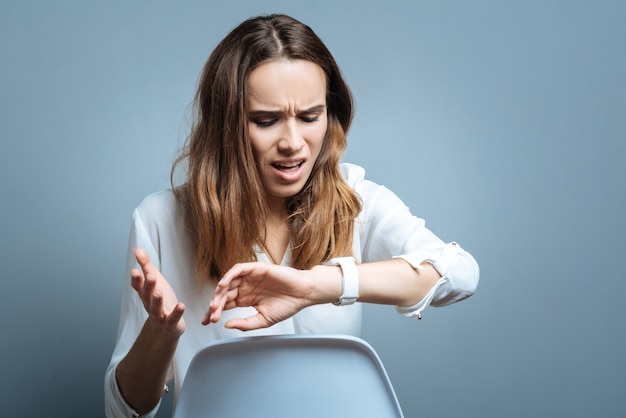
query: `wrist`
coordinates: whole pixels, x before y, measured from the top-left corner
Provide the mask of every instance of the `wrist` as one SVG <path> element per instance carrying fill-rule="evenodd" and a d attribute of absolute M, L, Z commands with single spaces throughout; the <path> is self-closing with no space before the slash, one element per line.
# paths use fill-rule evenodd
<path fill-rule="evenodd" d="M 342 293 L 342 271 L 339 266 L 321 265 L 317 265 L 310 270 L 313 275 L 313 280 L 314 284 L 311 299 L 314 304 L 334 303 L 334 302 L 338 301 Z"/>
<path fill-rule="evenodd" d="M 342 289 L 341 296 L 333 303 L 338 306 L 344 306 L 354 304 L 359 297 L 359 276 L 356 265 L 356 261 L 354 257 L 349 256 L 347 257 L 338 257 L 330 259 L 325 265 L 333 265 L 340 266 L 342 273 Z"/>
<path fill-rule="evenodd" d="M 185 323 L 183 318 L 181 318 L 176 326 L 170 328 L 164 327 L 161 321 L 150 316 L 149 315 L 144 324 L 144 330 L 153 340 L 167 343 L 178 340 L 185 330 Z"/>

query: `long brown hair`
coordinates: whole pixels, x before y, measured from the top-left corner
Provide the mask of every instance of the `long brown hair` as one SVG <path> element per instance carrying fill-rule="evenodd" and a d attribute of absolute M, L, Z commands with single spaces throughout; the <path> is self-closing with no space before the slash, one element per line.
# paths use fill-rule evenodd
<path fill-rule="evenodd" d="M 235 263 L 256 260 L 254 244 L 262 245 L 268 208 L 267 198 L 256 168 L 247 131 L 247 82 L 251 71 L 266 61 L 284 58 L 312 61 L 323 69 L 327 80 L 327 96 L 328 128 L 324 142 L 309 179 L 301 191 L 287 201 L 291 233 L 291 266 L 304 270 L 326 261 L 331 257 L 351 254 L 355 218 L 361 210 L 361 203 L 355 192 L 345 183 L 339 170 L 339 160 L 346 147 L 346 134 L 351 124 L 353 112 L 353 98 L 331 53 L 309 27 L 286 15 L 269 15 L 248 19 L 231 31 L 214 50 L 205 64 L 194 101 L 195 119 L 187 141 L 172 169 L 172 182 L 175 194 L 186 209 L 188 225 L 194 239 L 196 254 L 196 272 L 201 283 L 207 278 L 218 279 Z M 178 164 L 187 163 L 187 179 L 180 187 L 174 187 L 174 173 Z"/>

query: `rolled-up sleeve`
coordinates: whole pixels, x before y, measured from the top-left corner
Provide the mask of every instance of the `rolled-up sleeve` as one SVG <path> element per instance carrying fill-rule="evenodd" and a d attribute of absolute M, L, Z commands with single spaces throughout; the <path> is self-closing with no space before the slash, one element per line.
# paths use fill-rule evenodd
<path fill-rule="evenodd" d="M 121 393 L 116 380 L 116 369 L 118 364 L 127 354 L 138 335 L 145 322 L 147 315 L 138 296 L 130 284 L 130 277 L 124 280 L 122 296 L 122 304 L 116 344 L 110 363 L 107 368 L 104 379 L 104 391 L 105 413 L 107 417 L 140 417 L 126 402 Z M 158 265 L 158 254 L 141 219 L 140 215 L 135 211 L 130 233 L 126 264 L 127 273 L 132 268 L 138 267 L 133 255 L 133 249 L 139 246 L 149 253 L 150 259 Z M 156 416 L 160 403 L 160 401 L 154 409 L 141 417 L 148 418 Z"/>
<path fill-rule="evenodd" d="M 115 368 L 110 368 L 107 372 L 105 379 L 105 411 L 106 417 L 115 418 L 151 418 L 155 417 L 160 406 L 160 401 L 149 413 L 142 415 L 139 414 L 127 404 L 120 391 L 115 376 Z"/>
<path fill-rule="evenodd" d="M 460 301 L 472 295 L 476 290 L 479 279 L 479 269 L 476 260 L 456 242 L 446 243 L 427 228 L 423 219 L 413 215 L 405 204 L 395 194 L 385 187 L 364 179 L 364 171 L 358 167 L 350 170 L 352 177 L 349 181 L 363 201 L 363 209 L 357 220 L 358 242 L 362 262 L 386 260 L 392 258 L 402 258 L 416 269 L 421 269 L 423 261 L 433 265 L 442 276 L 424 298 L 415 305 L 397 307 L 398 312 L 405 316 L 421 318 L 422 311 L 429 306 L 443 306 Z"/>
<path fill-rule="evenodd" d="M 455 241 L 445 245 L 441 251 L 435 251 L 434 254 L 424 255 L 413 253 L 395 257 L 404 259 L 416 269 L 420 269 L 423 262 L 427 262 L 433 265 L 442 276 L 424 298 L 414 305 L 410 306 L 396 306 L 397 311 L 405 316 L 421 318 L 422 311 L 428 306 L 445 306 L 462 300 L 472 295 L 476 290 L 479 279 L 479 270 L 477 262 L 469 253 L 465 251 Z"/>

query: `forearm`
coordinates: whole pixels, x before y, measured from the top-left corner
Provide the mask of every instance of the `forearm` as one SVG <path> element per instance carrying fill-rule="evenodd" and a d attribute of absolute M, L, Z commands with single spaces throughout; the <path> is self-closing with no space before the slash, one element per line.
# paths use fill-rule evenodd
<path fill-rule="evenodd" d="M 142 329 L 134 344 L 126 356 L 118 365 L 116 371 L 116 377 L 119 388 L 126 402 L 139 414 L 145 414 L 154 408 L 161 398 L 166 380 L 168 371 L 178 343 L 179 336 L 164 333 L 148 319 Z"/>
<path fill-rule="evenodd" d="M 357 269 L 359 280 L 359 302 L 405 306 L 412 305 L 420 301 L 433 287 L 441 276 L 430 263 L 424 262 L 421 269 L 416 269 L 404 260 L 399 258 L 385 261 L 358 264 Z M 332 266 L 317 266 L 312 270 L 315 278 L 314 294 L 312 298 L 317 303 L 323 303 L 334 302 L 338 300 L 342 290 L 341 285 L 342 272 L 340 267 Z"/>

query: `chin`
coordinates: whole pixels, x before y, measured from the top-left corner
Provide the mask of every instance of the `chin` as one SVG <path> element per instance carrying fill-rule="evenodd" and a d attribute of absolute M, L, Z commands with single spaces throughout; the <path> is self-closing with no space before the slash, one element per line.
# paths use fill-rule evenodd
<path fill-rule="evenodd" d="M 301 185 L 286 187 L 279 187 L 269 191 L 270 195 L 276 198 L 283 199 L 287 199 L 291 198 L 301 192 L 305 184 Z"/>

